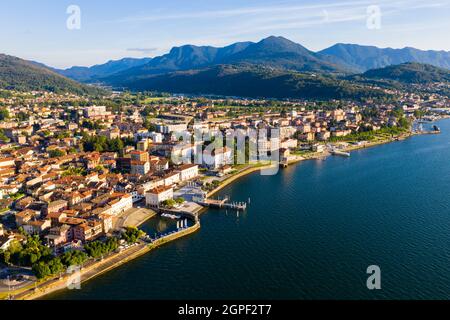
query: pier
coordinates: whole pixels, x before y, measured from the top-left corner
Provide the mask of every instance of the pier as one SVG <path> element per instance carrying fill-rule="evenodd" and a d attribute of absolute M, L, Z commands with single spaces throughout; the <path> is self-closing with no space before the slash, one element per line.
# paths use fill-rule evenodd
<path fill-rule="evenodd" d="M 213 208 L 226 209 L 231 209 L 241 211 L 245 211 L 247 207 L 247 203 L 243 202 L 229 202 L 229 198 L 225 197 L 224 199 L 205 199 L 201 201 L 196 202 L 205 207 Z"/>

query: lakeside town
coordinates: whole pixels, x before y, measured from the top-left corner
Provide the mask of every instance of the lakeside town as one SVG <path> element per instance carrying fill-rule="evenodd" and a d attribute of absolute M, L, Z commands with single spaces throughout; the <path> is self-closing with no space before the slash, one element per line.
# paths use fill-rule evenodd
<path fill-rule="evenodd" d="M 154 93 L 115 93 L 101 98 L 33 91 L 29 92 L 1 91 L 0 100 L 0 299 L 25 299 L 47 293 L 52 283 L 59 290 L 68 282 L 64 275 L 74 266 L 80 266 L 85 274 L 84 280 L 106 271 L 152 248 L 199 230 L 201 211 L 206 207 L 226 207 L 245 211 L 246 203 L 236 203 L 231 199 L 214 199 L 215 192 L 243 175 L 270 167 L 277 169 L 305 159 L 323 158 L 329 155 L 350 156 L 351 150 L 402 139 L 414 134 L 439 133 L 437 125 L 428 131 L 421 125 L 450 115 L 450 99 L 435 93 L 410 93 L 392 90 L 388 93 L 395 95 L 395 100 L 358 102 L 341 100 L 326 101 L 274 100 L 167 95 Z M 150 219 L 166 219 L 176 221 L 176 227 L 172 231 L 146 234 L 138 227 Z M 243 132 L 245 137 L 239 145 L 237 132 Z"/>

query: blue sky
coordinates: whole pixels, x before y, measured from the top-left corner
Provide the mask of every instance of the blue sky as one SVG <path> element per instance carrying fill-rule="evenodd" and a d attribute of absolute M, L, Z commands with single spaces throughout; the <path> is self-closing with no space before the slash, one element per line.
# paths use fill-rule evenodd
<path fill-rule="evenodd" d="M 356 0 L 287 0 L 281 1 L 267 0 L 143 0 L 113 1 L 109 0 L 2 0 L 0 4 L 0 52 L 42 62 L 60 68 L 75 65 L 91 65 L 125 57 L 157 56 L 168 52 L 171 47 L 186 44 L 222 46 L 239 41 L 256 41 L 271 35 L 283 36 L 301 44 L 315 52 L 339 42 L 398 48 L 409 46 L 421 49 L 443 50 L 450 51 L 450 0 L 380 0 L 376 1 Z M 66 12 L 68 5 L 78 5 L 81 10 L 81 30 L 67 30 L 66 21 L 69 16 Z M 371 5 L 378 5 L 381 10 L 381 29 L 367 29 L 367 8 Z"/>

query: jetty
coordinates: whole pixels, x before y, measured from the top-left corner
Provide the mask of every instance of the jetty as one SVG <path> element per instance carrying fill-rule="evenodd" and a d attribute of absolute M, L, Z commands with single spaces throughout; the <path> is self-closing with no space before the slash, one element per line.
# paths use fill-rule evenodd
<path fill-rule="evenodd" d="M 241 211 L 245 211 L 247 208 L 247 203 L 243 202 L 229 202 L 229 199 L 230 198 L 226 197 L 222 199 L 204 199 L 197 202 L 199 204 L 205 207 L 213 208 L 226 209 L 231 209 Z"/>

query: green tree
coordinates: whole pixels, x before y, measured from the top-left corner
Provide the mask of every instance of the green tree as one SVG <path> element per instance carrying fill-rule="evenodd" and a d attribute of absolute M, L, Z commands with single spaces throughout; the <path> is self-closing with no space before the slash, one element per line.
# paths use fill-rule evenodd
<path fill-rule="evenodd" d="M 122 238 L 129 244 L 133 244 L 137 242 L 142 235 L 144 234 L 143 231 L 140 230 L 136 228 L 131 227 L 127 227 L 125 232 L 122 234 Z"/>
<path fill-rule="evenodd" d="M 69 251 L 65 253 L 60 257 L 62 262 L 64 266 L 68 267 L 73 265 L 77 265 L 77 266 L 81 265 L 88 260 L 88 255 L 84 252 L 76 250 L 73 251 Z"/>
<path fill-rule="evenodd" d="M 35 275 L 38 279 L 42 279 L 50 275 L 51 273 L 51 271 L 49 265 L 42 261 L 38 263 L 37 263 L 32 266 L 32 270 Z"/>
<path fill-rule="evenodd" d="M 175 202 L 178 204 L 183 204 L 185 201 L 185 199 L 181 197 L 177 198 L 176 197 Z"/>
<path fill-rule="evenodd" d="M 10 115 L 9 116 L 9 111 L 5 108 L 0 108 L 0 121 L 3 121 L 9 119 Z"/>
<path fill-rule="evenodd" d="M 53 149 L 48 152 L 50 157 L 51 158 L 55 158 L 60 157 L 65 155 L 65 152 L 61 150 L 57 149 Z"/>

